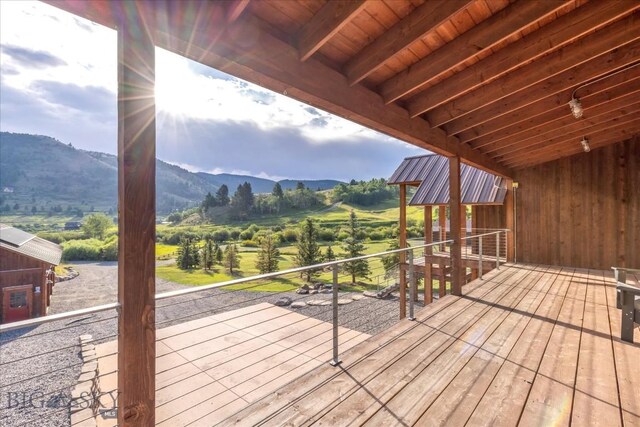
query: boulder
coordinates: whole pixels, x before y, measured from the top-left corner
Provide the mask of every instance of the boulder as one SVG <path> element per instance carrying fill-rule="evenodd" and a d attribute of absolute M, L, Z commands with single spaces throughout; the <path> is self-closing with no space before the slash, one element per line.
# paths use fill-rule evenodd
<path fill-rule="evenodd" d="M 318 290 L 316 289 L 312 289 L 308 292 L 311 294 L 318 294 Z"/>
<path fill-rule="evenodd" d="M 307 304 L 305 302 L 301 301 L 296 301 L 291 304 L 291 308 L 301 308 L 307 306 Z"/>
<path fill-rule="evenodd" d="M 352 300 L 356 301 L 361 299 L 364 298 L 364 295 L 360 294 L 354 294 L 351 296 Z"/>
<path fill-rule="evenodd" d="M 292 303 L 292 299 L 289 297 L 280 297 L 274 304 L 277 306 L 288 306 Z"/>
<path fill-rule="evenodd" d="M 349 304 L 354 301 L 351 299 L 338 299 L 337 302 L 338 305 L 344 305 Z"/>
<path fill-rule="evenodd" d="M 308 286 L 306 290 L 304 286 L 296 290 L 296 293 L 299 294 L 309 294 L 310 290 L 309 292 Z"/>

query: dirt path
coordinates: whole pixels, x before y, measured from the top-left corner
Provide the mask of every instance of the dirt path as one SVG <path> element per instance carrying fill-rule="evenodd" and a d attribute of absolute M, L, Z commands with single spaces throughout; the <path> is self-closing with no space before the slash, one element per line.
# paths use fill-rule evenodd
<path fill-rule="evenodd" d="M 81 274 L 77 277 L 68 281 L 56 283 L 54 289 L 48 314 L 58 313 L 110 303 L 117 301 L 117 262 L 74 262 L 70 264 Z M 184 288 L 182 285 L 156 278 L 156 291 L 161 292 Z M 163 264 L 167 261 L 162 261 L 157 264 Z"/>

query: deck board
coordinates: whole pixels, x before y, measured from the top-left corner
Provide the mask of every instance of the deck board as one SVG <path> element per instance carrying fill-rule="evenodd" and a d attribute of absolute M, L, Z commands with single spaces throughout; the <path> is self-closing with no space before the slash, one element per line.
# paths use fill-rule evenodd
<path fill-rule="evenodd" d="M 485 275 L 485 280 L 477 280 L 464 287 L 462 297 L 448 296 L 420 311 L 416 322 L 404 321 L 341 354 L 344 363 L 338 368 L 323 365 L 227 418 L 223 425 L 430 425 L 565 425 L 571 422 L 575 425 L 640 425 L 640 373 L 636 365 L 640 357 L 640 345 L 621 342 L 618 338 L 620 312 L 615 306 L 615 286 L 608 272 L 555 267 L 508 264 Z"/>

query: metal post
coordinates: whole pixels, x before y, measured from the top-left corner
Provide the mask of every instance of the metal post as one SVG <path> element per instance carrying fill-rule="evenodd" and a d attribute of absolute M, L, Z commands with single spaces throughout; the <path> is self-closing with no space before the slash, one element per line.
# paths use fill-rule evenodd
<path fill-rule="evenodd" d="M 479 262 L 478 260 L 479 266 L 479 279 L 482 279 L 483 277 L 482 259 L 483 255 L 483 251 L 482 236 L 480 236 L 479 239 Z"/>
<path fill-rule="evenodd" d="M 333 276 L 332 295 L 333 317 L 333 360 L 329 363 L 333 366 L 338 366 L 341 362 L 338 355 L 338 265 L 333 265 Z"/>
<path fill-rule="evenodd" d="M 496 269 L 499 269 L 500 267 L 500 231 L 498 231 L 496 237 L 497 241 L 496 246 L 496 260 L 497 258 L 496 265 Z"/>
<path fill-rule="evenodd" d="M 409 311 L 409 315 L 408 319 L 412 321 L 415 320 L 414 311 L 414 301 L 416 294 L 416 284 L 414 280 L 414 272 L 413 253 L 413 249 L 408 251 L 409 276 L 410 296 Z"/>

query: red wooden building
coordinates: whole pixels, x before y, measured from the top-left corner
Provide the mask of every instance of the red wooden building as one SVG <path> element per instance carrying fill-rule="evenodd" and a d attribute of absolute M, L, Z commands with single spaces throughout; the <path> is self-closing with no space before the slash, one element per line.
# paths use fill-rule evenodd
<path fill-rule="evenodd" d="M 55 266 L 60 263 L 62 252 L 61 246 L 13 227 L 5 225 L 0 225 L 0 317 L 2 324 L 46 315 L 50 303 L 50 299 L 55 281 Z"/>

